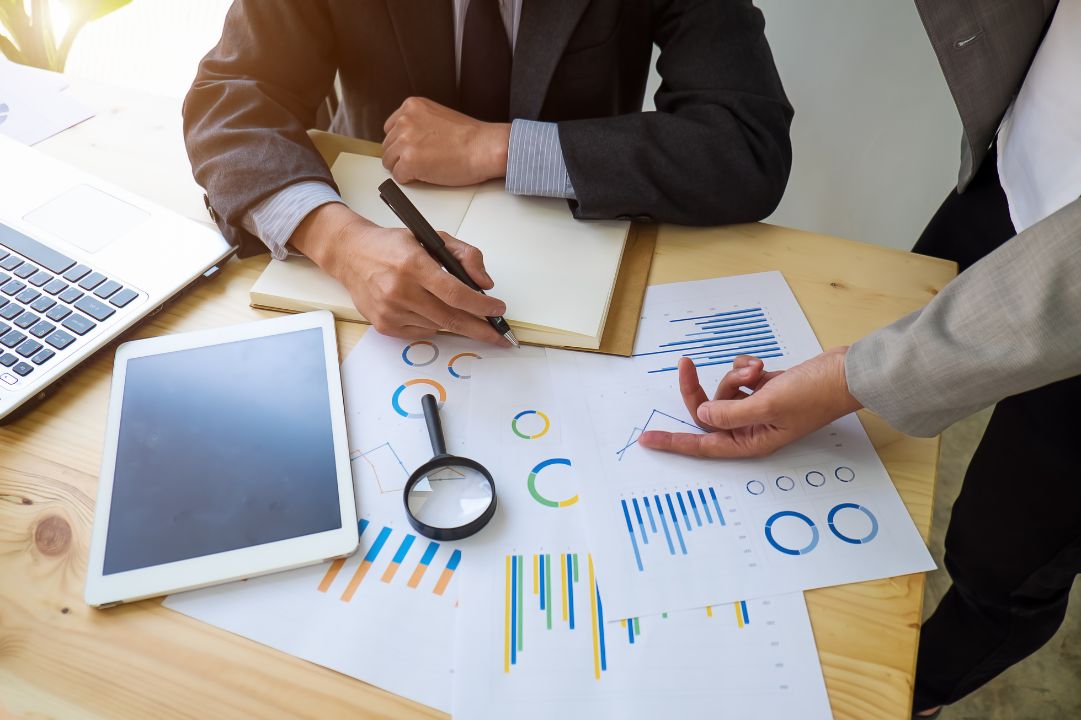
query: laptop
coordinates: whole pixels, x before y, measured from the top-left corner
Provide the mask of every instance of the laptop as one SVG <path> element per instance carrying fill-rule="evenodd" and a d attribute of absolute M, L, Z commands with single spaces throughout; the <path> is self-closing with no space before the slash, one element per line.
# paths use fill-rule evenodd
<path fill-rule="evenodd" d="M 9 422 L 32 406 L 31 401 L 45 397 L 45 390 L 97 350 L 102 349 L 201 276 L 209 274 L 234 251 L 216 230 L 199 224 L 0 135 L 0 423 Z"/>

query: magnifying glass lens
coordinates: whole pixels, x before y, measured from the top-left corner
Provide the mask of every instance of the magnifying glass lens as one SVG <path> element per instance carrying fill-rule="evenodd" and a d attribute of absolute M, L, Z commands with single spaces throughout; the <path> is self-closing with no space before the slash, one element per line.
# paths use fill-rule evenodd
<path fill-rule="evenodd" d="M 467 466 L 451 464 L 434 468 L 418 480 L 407 493 L 406 500 L 409 512 L 422 523 L 437 528 L 456 528 L 472 522 L 481 516 L 493 501 L 493 487 L 488 478 L 477 470 Z"/>

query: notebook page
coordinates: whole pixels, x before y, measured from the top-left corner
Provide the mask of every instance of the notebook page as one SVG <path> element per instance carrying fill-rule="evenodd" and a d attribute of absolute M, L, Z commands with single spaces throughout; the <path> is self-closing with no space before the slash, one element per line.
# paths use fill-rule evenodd
<path fill-rule="evenodd" d="M 379 158 L 342 152 L 333 165 L 332 174 L 339 187 L 343 201 L 356 213 L 381 226 L 401 228 L 405 226 L 381 199 L 378 190 L 380 184 L 391 177 Z M 475 187 L 461 188 L 442 187 L 421 183 L 399 185 L 407 196 L 435 229 L 455 234 L 461 224 L 475 192 Z"/>
<path fill-rule="evenodd" d="M 485 267 L 497 284 L 490 293 L 507 302 L 507 320 L 526 326 L 572 333 L 592 338 L 600 337 L 617 277 L 630 223 L 619 221 L 575 221 L 564 200 L 514 196 L 500 189 L 483 188 L 476 193 L 462 223 L 458 237 L 484 252 Z"/>

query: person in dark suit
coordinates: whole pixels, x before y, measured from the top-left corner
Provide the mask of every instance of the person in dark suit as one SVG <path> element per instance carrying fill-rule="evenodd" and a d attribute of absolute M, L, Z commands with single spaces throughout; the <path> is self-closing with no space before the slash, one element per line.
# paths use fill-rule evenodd
<path fill-rule="evenodd" d="M 792 114 L 765 38 L 762 14 L 747 0 L 236 0 L 226 19 L 220 42 L 203 60 L 184 104 L 184 135 L 195 178 L 207 191 L 209 208 L 225 235 L 247 255 L 267 249 L 280 259 L 292 248 L 306 255 L 349 288 L 357 308 L 383 333 L 412 338 L 444 329 L 498 344 L 507 343 L 481 317 L 504 314 L 503 302 L 475 292 L 440 270 L 407 231 L 377 227 L 342 205 L 329 170 L 305 133 L 339 77 L 342 97 L 330 130 L 383 143 L 385 164 L 397 180 L 460 186 L 505 177 L 508 192 L 567 198 L 577 219 L 633 219 L 701 225 L 756 221 L 771 213 L 783 194 L 791 164 L 789 130 Z M 447 236 L 448 245 L 481 287 L 492 288 L 478 250 Z M 641 112 L 653 44 L 661 47 L 656 112 Z"/>

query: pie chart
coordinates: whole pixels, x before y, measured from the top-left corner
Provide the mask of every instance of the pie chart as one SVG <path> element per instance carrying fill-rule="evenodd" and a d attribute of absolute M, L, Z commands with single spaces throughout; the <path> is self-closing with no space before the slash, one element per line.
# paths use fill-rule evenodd
<path fill-rule="evenodd" d="M 3 124 L 6 120 L 10 111 L 9 107 L 6 103 L 0 102 L 0 124 Z"/>

